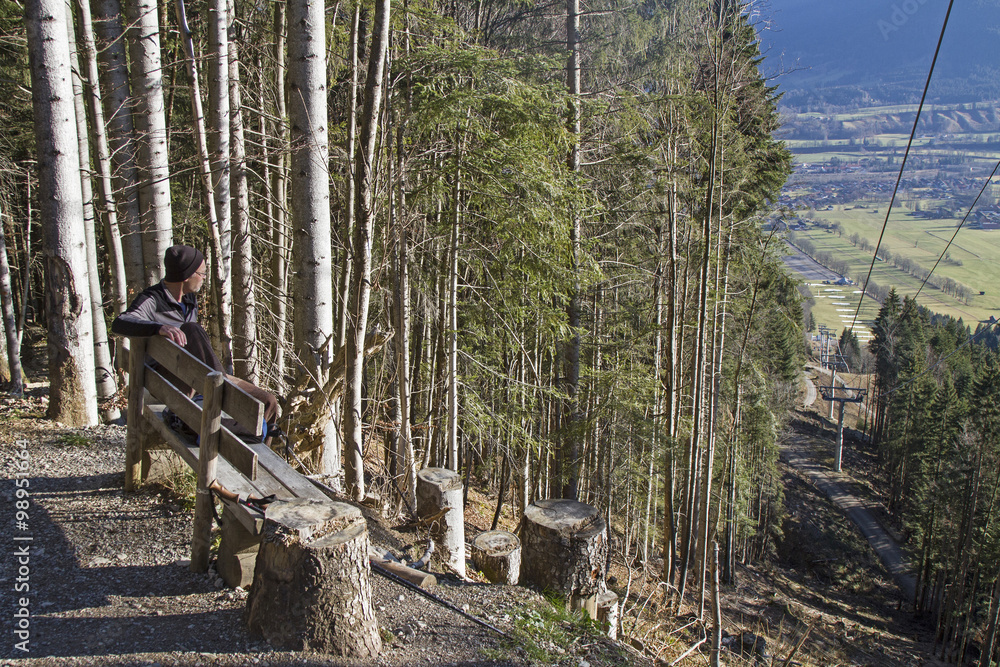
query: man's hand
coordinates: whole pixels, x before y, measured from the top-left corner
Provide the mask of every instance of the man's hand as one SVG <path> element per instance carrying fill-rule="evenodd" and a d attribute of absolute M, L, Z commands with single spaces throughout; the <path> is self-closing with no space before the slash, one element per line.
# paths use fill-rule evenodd
<path fill-rule="evenodd" d="M 159 330 L 159 335 L 164 337 L 182 347 L 185 347 L 187 341 L 185 333 L 179 328 L 169 325 L 163 325 Z"/>

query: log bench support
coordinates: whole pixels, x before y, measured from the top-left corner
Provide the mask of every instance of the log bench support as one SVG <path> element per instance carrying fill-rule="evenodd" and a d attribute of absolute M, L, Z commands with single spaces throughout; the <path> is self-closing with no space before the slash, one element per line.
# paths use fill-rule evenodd
<path fill-rule="evenodd" d="M 252 583 L 258 551 L 261 541 L 261 534 L 250 531 L 239 520 L 229 507 L 225 507 L 221 516 L 221 539 L 215 568 L 228 586 L 247 588 Z"/>
<path fill-rule="evenodd" d="M 605 522 L 596 508 L 577 501 L 562 499 L 539 500 L 527 508 L 520 526 L 522 553 L 520 578 L 522 583 L 529 583 L 564 596 L 568 608 L 586 611 L 591 618 L 598 620 L 598 595 L 606 589 L 604 573 L 608 554 L 608 542 Z"/>
<path fill-rule="evenodd" d="M 462 578 L 466 577 L 463 489 L 461 477 L 457 472 L 440 468 L 426 468 L 417 473 L 417 517 L 430 522 L 430 533 L 440 546 L 441 559 Z"/>
<path fill-rule="evenodd" d="M 263 636 L 272 646 L 293 650 L 308 650 L 358 658 L 377 657 L 382 645 L 373 607 L 368 559 L 369 541 L 365 520 L 358 508 L 331 500 L 297 499 L 273 503 L 266 511 L 262 540 L 245 614 L 246 623 L 251 632 Z"/>

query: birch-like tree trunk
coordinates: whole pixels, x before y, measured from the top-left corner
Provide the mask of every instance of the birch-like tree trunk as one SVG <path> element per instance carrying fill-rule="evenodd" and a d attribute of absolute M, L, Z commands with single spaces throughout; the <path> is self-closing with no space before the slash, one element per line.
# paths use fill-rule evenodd
<path fill-rule="evenodd" d="M 139 175 L 137 164 L 137 145 L 133 120 L 133 101 L 127 65 L 121 6 L 119 0 L 94 0 L 94 29 L 96 40 L 95 54 L 100 64 L 100 78 L 89 75 L 91 86 L 91 98 L 96 95 L 100 83 L 99 101 L 103 103 L 103 120 L 99 124 L 97 111 L 91 107 L 96 132 L 103 132 L 105 119 L 107 123 L 107 143 L 110 158 L 114 207 L 120 227 L 104 233 L 119 234 L 125 283 L 127 288 L 122 308 L 128 299 L 127 293 L 137 294 L 145 285 L 142 233 L 140 224 Z M 85 0 L 79 0 L 83 18 Z M 82 18 L 86 41 L 87 22 Z M 150 260 L 157 264 L 161 258 L 155 257 Z M 110 224 L 109 217 L 104 224 Z M 109 247 L 114 244 L 109 240 Z"/>
<path fill-rule="evenodd" d="M 351 303 L 352 326 L 348 330 L 346 349 L 347 369 L 344 418 L 344 435 L 348 450 L 345 462 L 346 481 L 347 487 L 357 501 L 366 496 L 363 462 L 362 386 L 364 359 L 364 344 L 366 333 L 371 287 L 370 283 L 372 242 L 374 227 L 374 162 L 382 97 L 383 77 L 389 36 L 390 0 L 377 0 L 360 132 L 360 139 L 355 158 L 355 231 L 353 245 L 355 265 Z"/>
<path fill-rule="evenodd" d="M 47 416 L 69 426 L 94 426 L 98 421 L 96 396 L 91 303 L 86 283 L 87 263 L 77 139 L 65 0 L 29 0 L 25 4 L 25 22 L 27 33 L 38 160 L 40 213 L 43 224 L 43 251 L 45 256 L 50 396 Z"/>
<path fill-rule="evenodd" d="M 199 158 L 198 163 L 209 226 L 211 242 L 213 285 L 218 309 L 216 313 L 222 349 L 222 361 L 226 368 L 231 371 L 232 353 L 232 335 L 230 293 L 225 287 L 228 280 L 222 265 L 222 244 L 214 198 L 210 155 L 208 148 L 206 127 L 193 42 L 191 32 L 187 22 L 184 0 L 175 0 L 176 16 L 182 43 L 187 59 L 187 65 L 191 88 L 192 115 L 194 119 L 194 128 Z"/>
<path fill-rule="evenodd" d="M 4 212 L 0 208 L 0 312 L 3 318 L 4 336 L 4 350 L 9 378 L 8 391 L 18 396 L 22 395 L 24 385 L 23 372 L 20 360 L 20 344 L 17 334 L 17 328 L 14 311 L 13 289 L 6 245 L 3 221 Z"/>
<path fill-rule="evenodd" d="M 343 263 L 341 267 L 338 304 L 339 311 L 337 323 L 338 339 L 338 349 L 346 344 L 347 327 L 350 316 L 349 304 L 354 252 L 352 247 L 355 221 L 355 209 L 353 202 L 355 187 L 355 168 L 353 160 L 348 160 L 344 221 L 342 233 L 346 250 Z M 355 150 L 357 135 L 357 95 L 359 76 L 359 42 L 361 38 L 359 31 L 361 4 L 359 0 L 355 4 L 350 38 L 351 70 L 351 81 L 348 104 L 348 123 L 346 145 L 346 155 L 352 156 Z"/>
<path fill-rule="evenodd" d="M 285 281 L 288 252 L 286 226 L 289 137 L 287 118 L 286 91 L 286 4 L 278 1 L 275 5 L 274 27 L 275 39 L 275 90 L 276 116 L 273 127 L 276 145 L 274 166 L 271 183 L 272 196 L 271 239 L 273 248 L 270 267 L 273 294 L 272 305 L 275 327 L 275 341 L 273 353 L 274 374 L 278 380 L 279 386 L 283 386 L 285 373 L 285 352 L 287 309 L 287 286 Z"/>
<path fill-rule="evenodd" d="M 312 377 L 322 378 L 333 351 L 331 343 L 334 334 L 331 219 L 330 208 L 328 124 L 325 49 L 325 13 L 323 3 L 316 0 L 293 0 L 288 3 L 288 68 L 289 116 L 291 147 L 291 207 L 296 263 L 294 277 L 294 343 L 299 362 Z M 329 420 L 321 454 L 322 473 L 337 476 L 340 467 L 339 450 L 335 421 Z"/>
<path fill-rule="evenodd" d="M 231 281 L 232 289 L 234 346 L 234 369 L 237 376 L 256 383 L 258 373 L 256 301 L 254 293 L 253 269 L 252 265 L 253 249 L 251 230 L 250 199 L 247 173 L 246 142 L 242 106 L 242 95 L 239 64 L 238 34 L 233 0 L 228 0 L 228 51 L 230 117 L 231 163 L 230 182 L 233 199 L 231 231 L 232 243 Z"/>
<path fill-rule="evenodd" d="M 104 315 L 97 250 L 96 229 L 98 222 L 94 205 L 93 184 L 86 107 L 84 100 L 84 89 L 79 67 L 81 60 L 72 19 L 73 15 L 72 4 L 67 0 L 65 6 L 68 43 L 71 57 L 77 65 L 73 70 L 72 85 L 77 135 L 79 170 L 83 208 L 85 246 L 87 261 L 87 280 L 90 300 L 94 350 L 96 396 L 98 401 L 107 401 L 117 392 L 117 385 L 112 360 L 111 347 Z M 112 406 L 102 412 L 101 416 L 106 422 L 119 419 L 120 411 Z"/>
<path fill-rule="evenodd" d="M 220 270 L 214 273 L 222 275 L 222 283 L 214 291 L 223 293 L 223 303 L 232 304 L 231 259 L 230 117 L 229 54 L 228 34 L 229 14 L 226 0 L 209 0 L 206 25 L 208 37 L 208 49 L 206 61 L 206 76 L 208 84 L 208 105 L 207 134 L 212 176 L 212 186 L 221 255 L 213 258 L 213 264 L 218 264 Z M 233 361 L 231 356 L 222 360 L 225 367 L 232 368 Z M 231 345 L 225 347 L 231 350 Z"/>
<path fill-rule="evenodd" d="M 148 285 L 158 282 L 163 276 L 162 259 L 172 240 L 172 217 L 166 117 L 164 104 L 158 6 L 156 0 L 136 0 L 126 3 L 126 14 L 130 28 L 128 32 L 130 57 L 131 85 L 135 101 L 133 118 L 138 141 L 137 159 L 140 180 L 139 199 L 143 254 L 144 282 Z"/>
<path fill-rule="evenodd" d="M 101 102 L 101 84 L 96 56 L 96 47 L 89 1 L 77 0 L 82 43 L 80 47 L 82 71 L 86 71 L 86 100 L 92 126 L 91 134 L 97 155 L 95 161 L 101 200 L 102 225 L 111 273 L 113 312 L 118 315 L 125 309 L 128 297 L 124 256 L 114 189 L 110 146 L 105 128 L 105 117 Z"/>

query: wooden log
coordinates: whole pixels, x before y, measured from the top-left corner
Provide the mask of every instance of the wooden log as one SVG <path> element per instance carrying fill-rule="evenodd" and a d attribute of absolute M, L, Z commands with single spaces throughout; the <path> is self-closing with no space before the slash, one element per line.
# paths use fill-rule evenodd
<path fill-rule="evenodd" d="M 224 505 L 221 517 L 221 539 L 216 562 L 216 569 L 227 585 L 233 588 L 238 587 L 247 588 L 252 584 L 256 560 L 261 540 L 261 534 L 249 531 L 228 505 Z"/>
<path fill-rule="evenodd" d="M 349 505 L 324 499 L 297 499 L 272 503 L 266 511 L 263 536 L 244 618 L 251 632 L 263 636 L 272 646 L 293 650 L 307 650 L 357 658 L 373 658 L 380 652 L 382 643 L 373 608 L 368 559 L 369 545 L 366 523 L 359 509 Z"/>
<path fill-rule="evenodd" d="M 213 372 L 206 377 L 203 390 L 204 402 L 200 432 L 201 438 L 199 459 L 198 460 L 194 526 L 193 530 L 190 569 L 196 572 L 204 572 L 208 570 L 211 542 L 214 498 L 209 490 L 209 485 L 216 480 L 218 451 L 221 429 L 221 407 L 224 378 L 223 373 Z"/>
<path fill-rule="evenodd" d="M 577 501 L 562 499 L 539 500 L 528 507 L 522 519 L 520 530 L 523 550 L 520 577 L 522 583 L 529 583 L 564 596 L 569 608 L 584 610 L 593 618 L 597 619 L 597 595 L 605 589 L 604 575 L 608 552 L 607 532 L 605 522 L 596 508 Z"/>
<path fill-rule="evenodd" d="M 620 608 L 618 595 L 612 591 L 605 591 L 597 595 L 597 621 L 610 639 L 616 640 L 618 635 L 618 628 L 620 617 Z"/>
<path fill-rule="evenodd" d="M 444 513 L 441 518 L 430 523 L 430 533 L 440 547 L 441 560 L 464 579 L 466 573 L 465 564 L 465 543 L 463 489 L 461 476 L 456 472 L 440 468 L 426 468 L 417 473 L 417 516 L 422 518 Z"/>
<path fill-rule="evenodd" d="M 436 577 L 432 574 L 419 570 L 408 567 L 396 561 L 390 560 L 378 551 L 374 549 L 369 549 L 369 557 L 371 562 L 408 581 L 422 588 L 429 589 L 436 586 Z"/>
<path fill-rule="evenodd" d="M 471 551 L 472 561 L 488 580 L 495 584 L 518 585 L 521 565 L 521 543 L 515 534 L 503 530 L 481 532 L 473 541 Z"/>

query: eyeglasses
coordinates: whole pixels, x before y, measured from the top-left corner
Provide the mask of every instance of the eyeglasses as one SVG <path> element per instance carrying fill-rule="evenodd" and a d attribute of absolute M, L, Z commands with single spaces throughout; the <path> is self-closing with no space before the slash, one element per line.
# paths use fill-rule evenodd
<path fill-rule="evenodd" d="M 195 274 L 203 278 L 204 280 L 208 275 L 206 270 L 206 272 L 202 272 L 196 271 Z"/>

